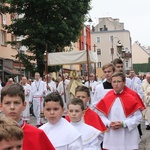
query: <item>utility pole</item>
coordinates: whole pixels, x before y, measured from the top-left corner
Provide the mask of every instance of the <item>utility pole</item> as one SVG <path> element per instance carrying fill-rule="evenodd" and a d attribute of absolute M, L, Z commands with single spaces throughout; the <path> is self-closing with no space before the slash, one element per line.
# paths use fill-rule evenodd
<path fill-rule="evenodd" d="M 94 70 L 95 78 L 95 82 L 97 80 L 96 77 L 96 63 L 94 63 Z M 94 52 L 96 52 L 96 47 L 97 47 L 94 43 L 93 48 L 94 46 Z"/>
<path fill-rule="evenodd" d="M 113 62 L 114 49 L 113 44 L 114 37 L 112 35 L 111 38 L 112 45 L 111 49 L 112 61 Z"/>

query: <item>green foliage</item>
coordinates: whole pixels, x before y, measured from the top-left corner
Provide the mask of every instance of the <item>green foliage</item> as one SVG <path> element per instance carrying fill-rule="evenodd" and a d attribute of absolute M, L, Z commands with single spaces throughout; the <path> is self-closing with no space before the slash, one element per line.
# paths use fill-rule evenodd
<path fill-rule="evenodd" d="M 133 68 L 136 74 L 139 74 L 139 72 L 150 72 L 150 56 L 148 59 L 148 63 L 138 64 L 133 64 Z"/>
<path fill-rule="evenodd" d="M 35 57 L 37 61 L 37 70 L 42 74 L 44 70 L 44 63 L 43 56 L 46 49 L 47 44 L 47 52 L 54 52 L 58 51 L 58 45 L 62 51 L 65 46 L 69 46 L 71 42 L 76 42 L 81 33 L 81 29 L 82 29 L 85 16 L 88 12 L 90 8 L 90 0 L 0 0 L 0 2 L 5 3 L 9 3 L 10 7 L 6 6 L 2 6 L 0 11 L 8 13 L 12 13 L 24 16 L 21 18 L 13 18 L 13 23 L 5 27 L 9 33 L 19 36 L 23 35 L 26 38 L 21 41 L 22 45 L 27 46 L 32 53 L 34 53 Z M 23 58 L 25 62 L 29 61 L 30 63 L 30 58 Z"/>

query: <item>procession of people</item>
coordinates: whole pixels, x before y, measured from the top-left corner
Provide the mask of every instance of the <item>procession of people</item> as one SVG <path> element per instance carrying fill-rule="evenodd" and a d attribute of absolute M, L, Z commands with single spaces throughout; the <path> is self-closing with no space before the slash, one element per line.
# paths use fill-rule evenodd
<path fill-rule="evenodd" d="M 23 150 L 35 149 L 38 150 L 101 150 L 139 150 L 139 142 L 142 135 L 141 124 L 142 120 L 144 120 L 146 130 L 150 130 L 150 73 L 147 73 L 145 78 L 141 80 L 135 73 L 133 69 L 131 69 L 128 75 L 124 73 L 122 60 L 118 58 L 111 63 L 105 64 L 102 68 L 104 78 L 98 79 L 94 73 L 90 73 L 88 79 L 84 76 L 74 76 L 74 77 L 64 74 L 60 75 L 58 80 L 54 79 L 50 73 L 46 74 L 43 79 L 37 71 L 34 75 L 34 79 L 27 79 L 27 77 L 23 76 L 18 84 L 12 78 L 8 80 L 7 84 L 4 84 L 0 79 L 0 85 L 1 101 L 0 105 L 1 115 L 16 121 L 23 131 L 24 135 L 22 146 Z M 30 124 L 31 106 L 37 123 L 35 127 Z M 3 122 L 0 116 L 0 127 Z M 2 134 L 0 130 L 0 136 Z M 0 144 L 2 142 L 0 138 Z"/>

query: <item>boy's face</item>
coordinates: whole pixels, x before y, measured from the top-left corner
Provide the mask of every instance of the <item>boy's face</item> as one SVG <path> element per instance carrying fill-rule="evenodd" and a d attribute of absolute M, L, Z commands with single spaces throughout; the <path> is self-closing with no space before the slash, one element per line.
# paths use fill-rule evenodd
<path fill-rule="evenodd" d="M 123 71 L 123 64 L 116 64 L 115 67 L 115 72 L 118 72 Z"/>
<path fill-rule="evenodd" d="M 22 150 L 22 140 L 16 140 L 18 141 L 14 140 L 6 141 L 7 140 L 4 140 L 0 141 L 0 150 Z"/>
<path fill-rule="evenodd" d="M 104 74 L 105 77 L 107 81 L 110 81 L 111 79 L 111 77 L 114 72 L 112 67 L 111 66 L 107 68 L 106 68 L 103 70 Z"/>
<path fill-rule="evenodd" d="M 112 83 L 111 83 L 113 88 L 116 93 L 120 93 L 123 89 L 125 85 L 125 80 L 124 82 L 120 76 L 117 77 L 112 77 Z"/>
<path fill-rule="evenodd" d="M 90 99 L 90 98 L 86 92 L 82 91 L 78 91 L 78 93 L 77 91 L 75 97 L 81 99 L 84 103 L 85 107 L 87 104 L 87 103 Z"/>
<path fill-rule="evenodd" d="M 63 109 L 59 102 L 49 101 L 50 102 L 46 102 L 45 105 L 44 110 L 44 114 L 47 120 L 52 124 L 56 124 L 61 118 L 64 112 L 64 107 Z"/>
<path fill-rule="evenodd" d="M 13 119 L 18 122 L 20 121 L 20 116 L 22 112 L 25 108 L 26 107 L 26 103 L 24 102 L 23 104 L 21 97 L 17 96 L 15 96 L 11 97 L 7 95 L 5 96 L 4 97 L 2 103 L 1 102 L 0 107 L 2 111 L 6 117 L 9 117 Z"/>
<path fill-rule="evenodd" d="M 72 122 L 76 122 L 80 121 L 84 112 L 81 108 L 81 106 L 80 105 L 76 105 L 70 104 L 68 108 L 68 114 L 71 121 Z"/>

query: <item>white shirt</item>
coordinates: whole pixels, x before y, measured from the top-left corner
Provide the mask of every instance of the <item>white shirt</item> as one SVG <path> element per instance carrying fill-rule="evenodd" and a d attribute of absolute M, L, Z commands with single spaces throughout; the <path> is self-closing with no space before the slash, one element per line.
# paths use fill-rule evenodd
<path fill-rule="evenodd" d="M 22 85 L 24 89 L 25 95 L 25 99 L 29 99 L 30 89 L 31 91 L 31 86 L 30 85 L 26 83 L 25 85 Z"/>
<path fill-rule="evenodd" d="M 47 86 L 48 83 L 49 89 L 47 89 L 46 94 L 47 95 L 48 94 L 56 91 L 56 84 L 52 79 L 51 81 L 47 83 L 48 82 L 45 82 Z"/>
<path fill-rule="evenodd" d="M 50 140 L 56 150 L 83 150 L 82 139 L 81 140 L 81 135 L 68 121 L 63 118 L 61 118 L 57 123 L 53 125 L 48 122 L 40 127 L 39 129 L 42 129 Z"/>
<path fill-rule="evenodd" d="M 96 86 L 99 84 L 97 81 L 90 81 L 90 84 L 87 80 L 87 82 L 85 82 L 85 86 L 88 87 L 90 86 L 92 89 L 90 90 L 91 104 L 93 103 L 93 98 L 95 91 Z"/>
<path fill-rule="evenodd" d="M 111 90 L 113 89 L 104 89 L 103 83 L 98 85 L 97 84 L 93 98 L 93 102 L 91 106 L 91 108 L 95 110 L 95 107 L 100 100 Z"/>

